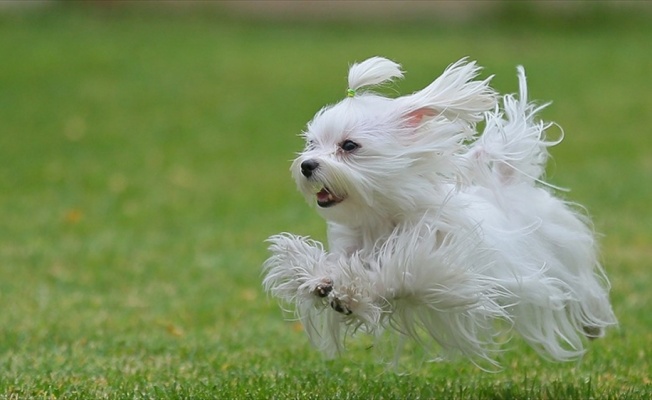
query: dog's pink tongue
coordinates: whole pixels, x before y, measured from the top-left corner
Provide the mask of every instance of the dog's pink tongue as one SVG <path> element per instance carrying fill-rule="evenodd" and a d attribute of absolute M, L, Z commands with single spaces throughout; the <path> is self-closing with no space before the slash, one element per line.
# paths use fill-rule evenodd
<path fill-rule="evenodd" d="M 326 189 L 322 189 L 316 194 L 318 202 L 328 202 L 330 199 L 330 194 Z"/>

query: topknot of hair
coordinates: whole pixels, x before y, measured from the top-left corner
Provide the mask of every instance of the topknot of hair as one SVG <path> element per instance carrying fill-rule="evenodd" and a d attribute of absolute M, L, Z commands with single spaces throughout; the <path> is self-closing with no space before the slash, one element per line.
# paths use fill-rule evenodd
<path fill-rule="evenodd" d="M 395 79 L 403 78 L 404 74 L 399 64 L 382 57 L 372 57 L 360 63 L 355 63 L 350 67 L 348 77 L 348 85 L 349 90 L 357 91 L 365 87 L 373 86 L 392 81 Z"/>

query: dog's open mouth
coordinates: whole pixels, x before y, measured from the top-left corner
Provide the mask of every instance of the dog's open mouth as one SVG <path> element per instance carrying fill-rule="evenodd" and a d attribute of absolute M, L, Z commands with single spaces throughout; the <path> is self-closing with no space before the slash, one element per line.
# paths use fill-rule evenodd
<path fill-rule="evenodd" d="M 330 207 L 339 203 L 344 200 L 344 199 L 335 195 L 325 187 L 324 187 L 316 193 L 317 203 L 320 207 L 325 208 Z"/>

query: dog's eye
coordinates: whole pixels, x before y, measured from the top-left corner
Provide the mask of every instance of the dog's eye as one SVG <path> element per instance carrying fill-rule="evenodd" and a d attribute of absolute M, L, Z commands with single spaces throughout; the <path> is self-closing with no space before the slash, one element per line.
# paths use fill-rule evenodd
<path fill-rule="evenodd" d="M 355 150 L 359 147 L 360 147 L 357 143 L 350 140 L 344 140 L 346 141 L 342 142 L 340 146 L 342 150 L 346 151 L 347 152 L 351 152 Z"/>

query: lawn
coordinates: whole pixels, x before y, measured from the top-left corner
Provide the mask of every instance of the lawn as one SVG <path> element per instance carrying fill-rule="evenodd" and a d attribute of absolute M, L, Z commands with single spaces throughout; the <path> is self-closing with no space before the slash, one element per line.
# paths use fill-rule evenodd
<path fill-rule="evenodd" d="M 652 83 L 651 14 L 592 11 L 573 18 L 550 20 L 529 15 L 463 24 L 425 22 L 276 22 L 230 18 L 217 7 L 170 9 L 74 6 L 0 11 L 0 399 L 49 398 L 327 398 L 331 399 L 452 398 L 512 399 L 525 398 L 601 398 L 646 399 L 652 397 L 652 273 L 652 214 L 648 207 L 652 198 Z M 302 146 L 298 133 L 319 108 L 344 97 L 348 63 L 381 54 L 401 62 L 409 73 L 397 89 L 404 94 L 425 86 L 448 64 L 466 55 L 479 61 L 500 92 L 516 91 L 515 65 L 525 65 L 533 98 L 554 102 L 543 114 L 564 128 L 566 140 L 554 150 L 548 180 L 573 191 L 563 195 L 586 206 L 602 236 L 603 259 L 613 286 L 612 301 L 621 326 L 591 345 L 582 362 L 557 364 L 543 360 L 516 338 L 500 358 L 504 370 L 487 374 L 464 360 L 442 363 L 428 362 L 418 348 L 407 347 L 397 372 L 382 363 L 388 352 L 371 347 L 364 336 L 350 342 L 350 352 L 335 360 L 324 360 L 309 344 L 303 332 L 261 289 L 261 264 L 267 256 L 265 238 L 282 230 L 325 239 L 324 224 L 296 190 L 288 172 L 289 161 Z"/>

